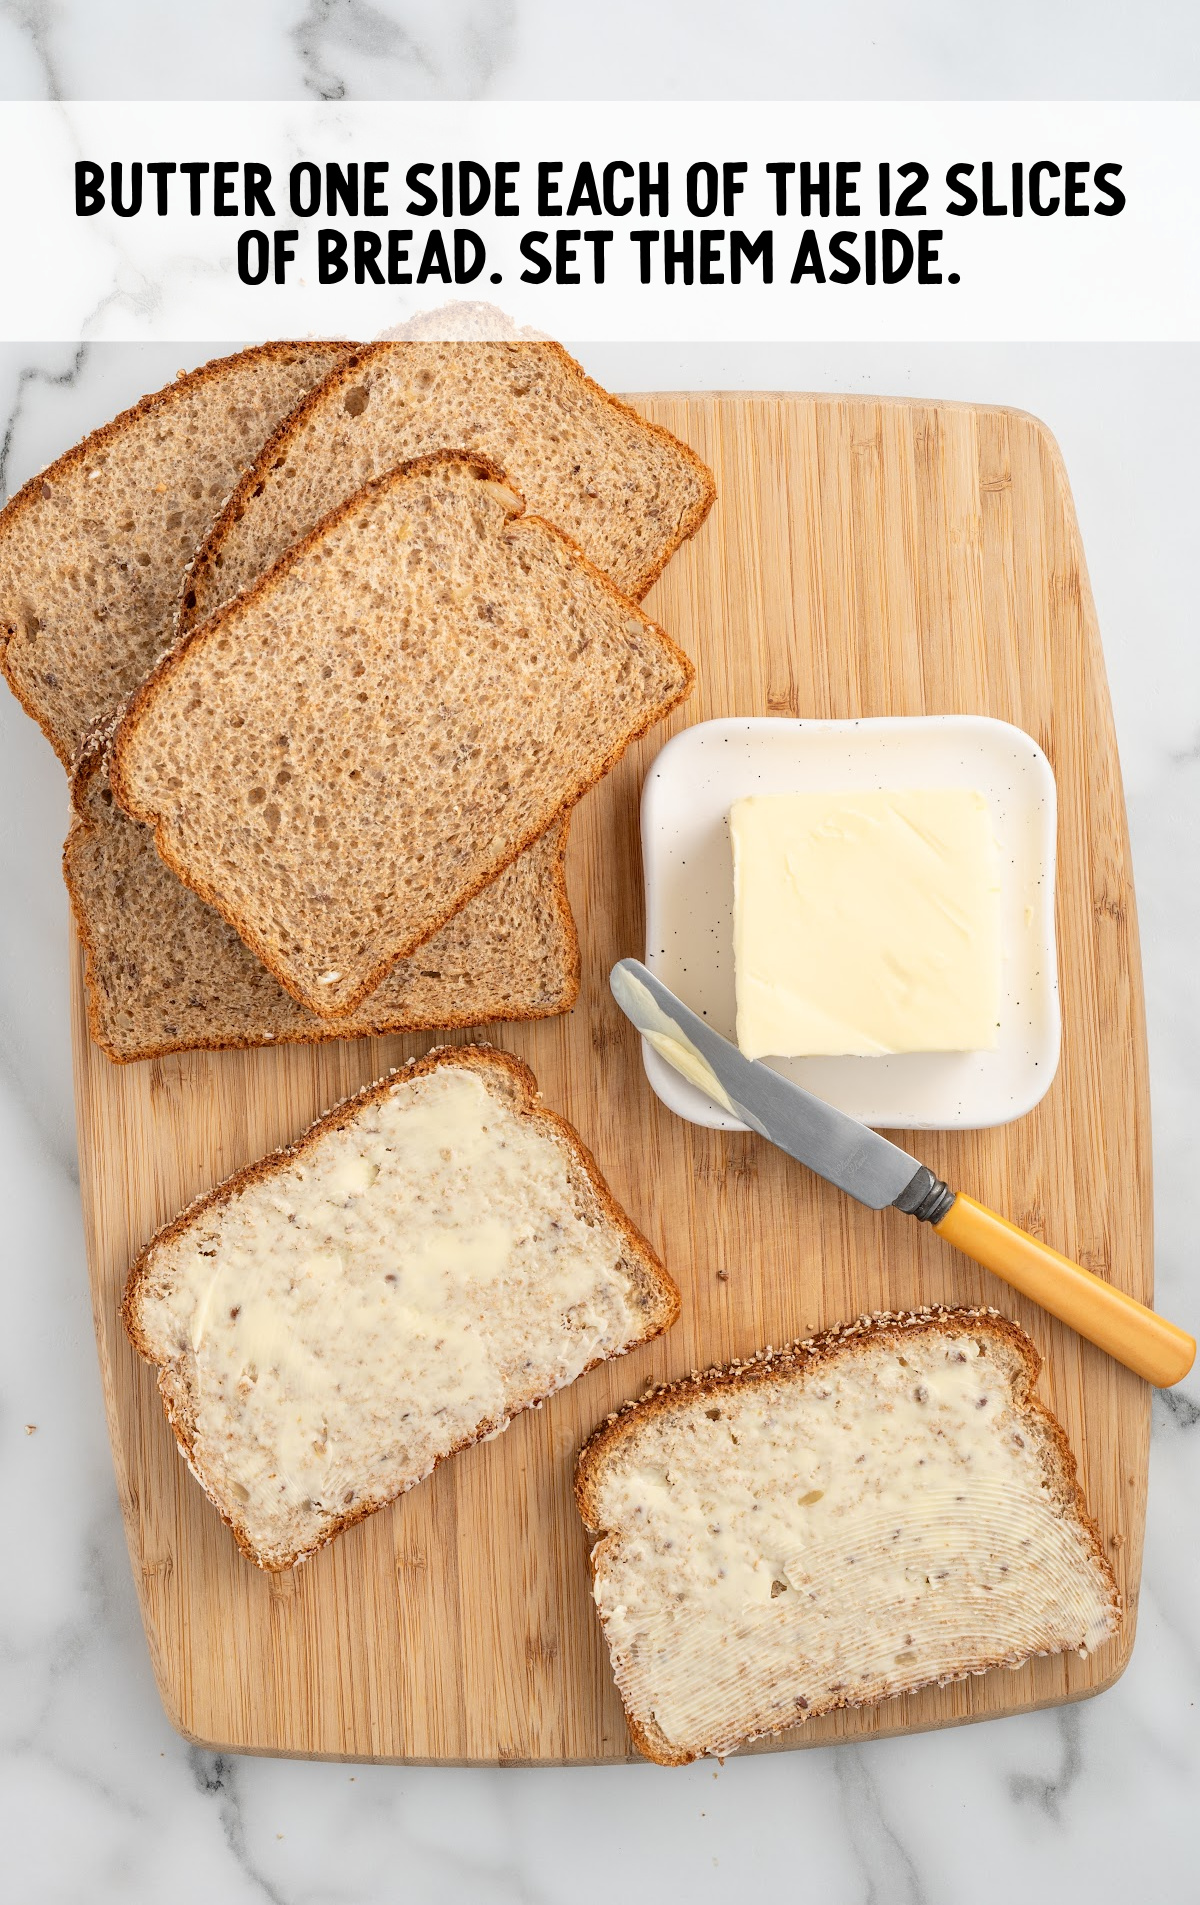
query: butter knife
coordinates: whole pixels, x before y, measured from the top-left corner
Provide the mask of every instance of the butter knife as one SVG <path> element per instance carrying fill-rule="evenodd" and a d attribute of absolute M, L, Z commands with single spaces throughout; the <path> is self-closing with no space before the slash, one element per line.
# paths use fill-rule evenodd
<path fill-rule="evenodd" d="M 889 1140 L 743 1053 L 690 1010 L 639 961 L 625 958 L 613 967 L 609 981 L 617 1004 L 651 1046 L 678 1071 L 759 1134 L 871 1209 L 894 1207 L 930 1225 L 936 1233 L 1155 1386 L 1168 1387 L 1184 1379 L 1193 1365 L 1196 1347 L 1193 1336 L 960 1191 L 952 1190 L 924 1165 Z"/>

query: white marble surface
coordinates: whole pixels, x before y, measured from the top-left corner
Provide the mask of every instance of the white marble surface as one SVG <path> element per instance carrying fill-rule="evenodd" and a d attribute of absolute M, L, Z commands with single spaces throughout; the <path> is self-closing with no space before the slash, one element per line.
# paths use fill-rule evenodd
<path fill-rule="evenodd" d="M 359 1767 L 217 1757 L 188 1747 L 169 1730 L 158 1705 L 129 1577 L 95 1367 L 77 1199 L 66 999 L 66 907 L 57 864 L 67 814 L 63 776 L 34 727 L 0 694 L 0 1174 L 6 1218 L 0 1441 L 8 1562 L 0 1573 L 0 1829 L 11 1896 L 27 1905 L 152 1901 L 232 1905 L 546 1905 L 685 1896 L 707 1905 L 753 1884 L 838 1905 L 947 1905 L 1197 1896 L 1191 1814 L 1200 1784 L 1200 1567 L 1197 1552 L 1200 1384 L 1157 1402 L 1139 1643 L 1123 1681 L 1096 1703 L 939 1735 L 667 1772 L 647 1767 L 503 1772 Z M 1137 18 L 1112 0 L 1088 8 L 1026 0 L 987 13 L 936 0 L 840 8 L 743 4 L 734 33 L 716 0 L 660 7 L 391 0 L 207 0 L 169 17 L 153 0 L 0 0 L 0 87 L 7 97 L 827 96 L 1185 96 L 1198 90 L 1194 8 L 1163 4 Z M 1057 348 L 582 349 L 590 370 L 614 388 L 747 387 L 858 389 L 1014 403 L 1041 413 L 1059 436 L 1075 488 L 1108 657 L 1129 800 L 1146 967 L 1155 1123 L 1159 1300 L 1196 1328 L 1193 1133 L 1200 1122 L 1200 886 L 1200 666 L 1192 553 L 1200 511 L 1195 435 L 1200 405 L 1200 352 Z M 65 345 L 0 351 L 0 493 L 197 352 Z"/>
<path fill-rule="evenodd" d="M 1002 9 L 963 5 L 961 0 L 846 0 L 834 5 L 813 0 L 708 0 L 541 0 L 198 0 L 174 8 L 157 0 L 0 0 L 0 89 L 6 98 L 593 98 L 967 98 L 1192 98 L 1199 92 L 1200 52 L 1192 0 L 1159 0 L 1134 12 L 1121 0 L 1010 0 Z"/>

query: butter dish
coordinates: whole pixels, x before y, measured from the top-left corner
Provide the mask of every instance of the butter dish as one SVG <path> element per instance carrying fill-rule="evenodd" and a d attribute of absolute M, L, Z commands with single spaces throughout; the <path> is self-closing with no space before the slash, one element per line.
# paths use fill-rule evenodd
<path fill-rule="evenodd" d="M 991 1050 L 769 1060 L 772 1068 L 867 1124 L 904 1129 L 979 1128 L 1006 1123 L 1032 1110 L 1052 1083 L 1059 1057 L 1060 1029 L 1054 926 L 1056 791 L 1050 764 L 1032 737 L 1012 725 L 984 716 L 956 715 L 831 721 L 767 717 L 713 720 L 686 729 L 660 750 L 645 779 L 641 812 L 646 901 L 646 966 L 723 1035 L 735 1036 L 733 880 L 728 815 L 733 802 L 749 795 L 945 787 L 973 788 L 988 800 L 1001 868 L 1002 995 L 998 1041 Z M 720 1129 L 747 1128 L 644 1045 L 646 1074 L 659 1099 L 690 1122 Z"/>

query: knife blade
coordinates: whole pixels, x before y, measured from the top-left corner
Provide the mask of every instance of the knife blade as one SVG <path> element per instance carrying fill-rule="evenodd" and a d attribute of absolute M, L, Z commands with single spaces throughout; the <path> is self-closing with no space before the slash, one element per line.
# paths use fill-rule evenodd
<path fill-rule="evenodd" d="M 765 1138 L 870 1208 L 881 1209 L 894 1204 L 911 1189 L 928 1191 L 936 1179 L 919 1161 L 868 1127 L 744 1054 L 690 1009 L 639 961 L 626 958 L 613 967 L 609 983 L 618 1005 L 656 1051 L 685 1076 Z"/>
<path fill-rule="evenodd" d="M 619 1007 L 656 1051 L 684 1076 L 763 1137 L 873 1210 L 892 1206 L 931 1225 L 938 1234 L 1149 1381 L 1164 1387 L 1182 1380 L 1195 1361 L 1195 1339 L 1119 1289 L 946 1184 L 933 1171 L 886 1138 L 755 1060 L 750 1059 L 684 1004 L 640 961 L 624 958 L 611 969 L 610 986 Z"/>

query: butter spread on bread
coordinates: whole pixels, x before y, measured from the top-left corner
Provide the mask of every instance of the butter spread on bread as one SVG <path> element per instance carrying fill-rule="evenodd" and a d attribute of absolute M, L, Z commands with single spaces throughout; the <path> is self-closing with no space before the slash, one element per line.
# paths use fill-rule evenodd
<path fill-rule="evenodd" d="M 646 1755 L 669 1764 L 717 1753 L 841 1706 L 859 1705 L 1055 1651 L 1097 1649 L 1116 1631 L 1119 1609 L 1115 1580 L 1083 1501 L 1062 1430 L 1031 1392 L 1041 1359 L 1021 1330 L 990 1312 L 958 1310 L 880 1317 L 666 1388 L 609 1419 L 584 1449 L 577 1471 L 577 1499 L 586 1525 L 599 1536 L 592 1554 L 595 1598 L 634 1739 Z"/>
<path fill-rule="evenodd" d="M 537 1404 L 597 1362 L 660 1333 L 678 1314 L 678 1296 L 656 1256 L 616 1204 L 575 1132 L 538 1102 L 534 1077 L 517 1059 L 485 1048 L 442 1049 L 368 1088 L 323 1117 L 298 1144 L 237 1174 L 157 1234 L 131 1270 L 122 1312 L 135 1347 L 157 1365 L 165 1407 L 190 1466 L 252 1560 L 265 1569 L 285 1569 L 419 1481 L 452 1452 L 504 1428 L 514 1412 Z"/>

